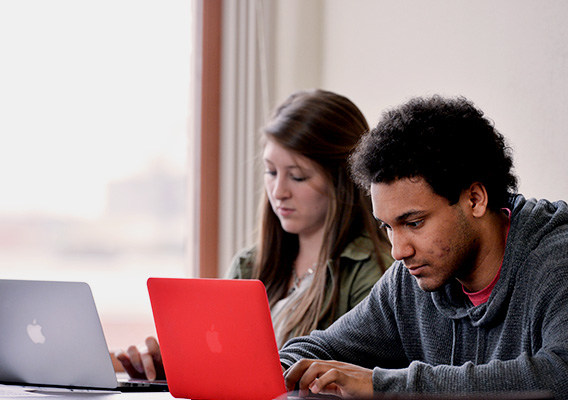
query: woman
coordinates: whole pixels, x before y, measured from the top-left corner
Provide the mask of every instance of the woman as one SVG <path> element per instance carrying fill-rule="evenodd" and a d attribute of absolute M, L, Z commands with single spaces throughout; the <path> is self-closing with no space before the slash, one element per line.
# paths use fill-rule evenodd
<path fill-rule="evenodd" d="M 297 91 L 277 108 L 269 123 L 262 129 L 265 192 L 261 204 L 261 212 L 257 243 L 252 247 L 245 249 L 235 256 L 228 277 L 242 279 L 259 279 L 266 285 L 277 341 L 280 348 L 288 338 L 307 334 L 315 329 L 324 329 L 362 300 L 392 261 L 388 241 L 383 231 L 379 230 L 372 214 L 369 199 L 357 188 L 348 175 L 347 160 L 350 153 L 369 126 L 358 108 L 345 97 L 324 90 Z M 151 379 L 162 374 L 159 346 L 154 338 L 148 338 L 143 352 L 133 346 L 116 356 L 133 377 L 146 376 Z"/>
<path fill-rule="evenodd" d="M 234 258 L 229 278 L 259 278 L 266 286 L 279 347 L 291 337 L 307 334 L 316 328 L 324 329 L 363 299 L 391 262 L 388 241 L 383 232 L 378 230 L 371 213 L 369 200 L 354 184 L 348 175 L 347 158 L 368 126 L 360 110 L 348 98 L 326 91 L 314 90 L 294 93 L 278 107 L 270 122 L 263 129 L 263 154 L 265 191 L 262 204 L 259 232 L 256 246 L 243 251 Z"/>

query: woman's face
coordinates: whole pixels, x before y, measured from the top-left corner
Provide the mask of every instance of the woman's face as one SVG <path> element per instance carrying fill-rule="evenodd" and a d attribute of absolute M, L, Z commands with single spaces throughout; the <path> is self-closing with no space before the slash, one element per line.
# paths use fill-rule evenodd
<path fill-rule="evenodd" d="M 316 164 L 307 158 L 285 148 L 271 140 L 267 140 L 263 154 L 263 160 L 265 168 L 264 182 L 266 192 L 273 210 L 278 217 L 283 228 L 286 232 L 306 236 L 323 233 L 326 215 L 329 206 L 328 181 Z"/>

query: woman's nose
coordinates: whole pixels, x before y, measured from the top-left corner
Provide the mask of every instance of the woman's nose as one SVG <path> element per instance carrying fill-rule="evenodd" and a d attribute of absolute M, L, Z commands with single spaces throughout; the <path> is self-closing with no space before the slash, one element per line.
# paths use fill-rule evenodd
<path fill-rule="evenodd" d="M 272 194 L 274 198 L 279 199 L 284 199 L 290 196 L 290 191 L 287 184 L 286 179 L 279 176 L 275 180 L 272 190 Z"/>

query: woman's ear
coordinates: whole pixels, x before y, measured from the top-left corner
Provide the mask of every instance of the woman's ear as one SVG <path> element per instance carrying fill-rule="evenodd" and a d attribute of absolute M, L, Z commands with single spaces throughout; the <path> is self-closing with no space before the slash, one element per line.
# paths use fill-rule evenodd
<path fill-rule="evenodd" d="M 487 212 L 488 206 L 488 196 L 487 191 L 485 187 L 482 183 L 474 182 L 466 191 L 469 198 L 469 203 L 471 207 L 473 216 L 478 218 L 483 216 Z"/>

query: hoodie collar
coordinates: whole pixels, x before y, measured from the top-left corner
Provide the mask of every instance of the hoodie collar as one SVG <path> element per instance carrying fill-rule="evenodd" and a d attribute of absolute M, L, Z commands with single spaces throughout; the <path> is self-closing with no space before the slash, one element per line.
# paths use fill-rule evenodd
<path fill-rule="evenodd" d="M 557 226 L 568 222 L 568 206 L 563 202 L 552 203 L 546 200 L 525 199 L 522 195 L 516 195 L 511 198 L 510 208 L 512 212 L 510 229 L 504 255 L 500 278 L 487 302 L 475 307 L 467 300 L 467 296 L 463 293 L 461 285 L 457 280 L 452 281 L 438 291 L 431 293 L 432 300 L 439 311 L 444 315 L 452 319 L 470 318 L 474 326 L 487 324 L 497 318 L 507 309 L 506 304 L 515 285 L 515 279 L 518 269 L 522 268 L 529 254 L 537 247 L 543 236 L 547 234 Z"/>

